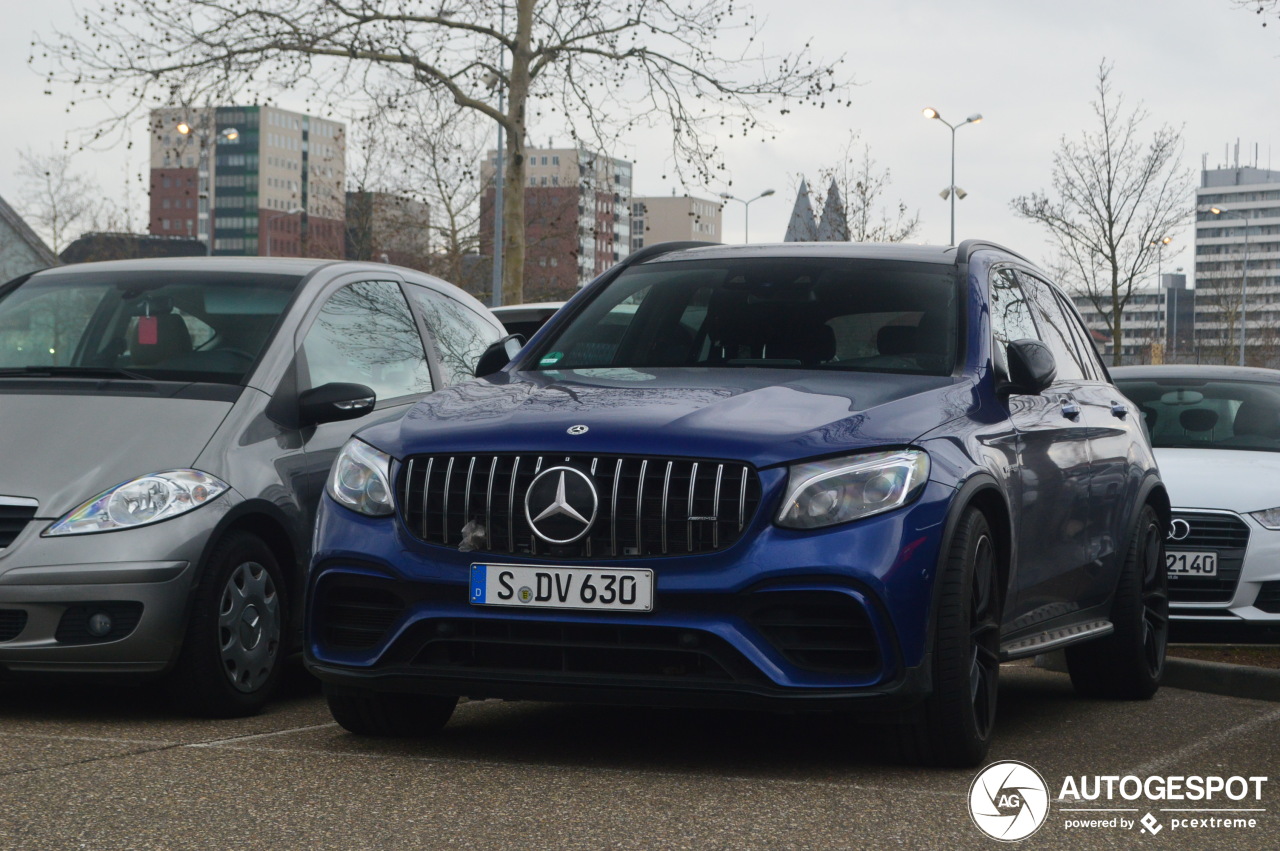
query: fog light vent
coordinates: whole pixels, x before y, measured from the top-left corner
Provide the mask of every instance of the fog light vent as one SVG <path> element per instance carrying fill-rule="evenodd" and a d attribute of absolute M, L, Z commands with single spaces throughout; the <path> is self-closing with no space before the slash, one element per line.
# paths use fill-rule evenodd
<path fill-rule="evenodd" d="M 86 644 L 118 640 L 130 634 L 137 626 L 143 610 L 143 604 L 135 601 L 108 601 L 77 604 L 66 609 L 59 623 L 55 636 L 57 642 L 65 644 Z"/>
<path fill-rule="evenodd" d="M 12 640 L 21 633 L 27 622 L 27 614 L 26 610 L 6 609 L 0 609 L 0 642 Z"/>

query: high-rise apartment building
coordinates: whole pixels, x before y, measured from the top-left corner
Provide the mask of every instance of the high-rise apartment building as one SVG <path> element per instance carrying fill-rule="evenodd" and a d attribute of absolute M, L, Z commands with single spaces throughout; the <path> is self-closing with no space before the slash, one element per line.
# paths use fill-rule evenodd
<path fill-rule="evenodd" d="M 194 109 L 166 108 L 151 112 L 151 159 L 150 232 L 155 235 L 193 237 L 204 241 L 214 255 L 343 257 L 344 249 L 345 129 L 341 123 L 267 106 L 231 106 Z"/>
<path fill-rule="evenodd" d="M 1197 211 L 1195 241 L 1196 341 L 1203 360 L 1233 363 L 1239 358 L 1240 320 L 1243 313 L 1247 363 L 1273 366 L 1280 357 L 1280 171 L 1238 166 L 1202 170 L 1200 186 L 1196 194 Z"/>
<path fill-rule="evenodd" d="M 1123 363 L 1181 362 L 1195 361 L 1195 291 L 1189 288 L 1186 274 L 1164 273 L 1158 286 L 1149 285 L 1136 288 L 1128 300 L 1123 315 L 1121 354 Z M 1098 310 L 1087 296 L 1077 295 L 1072 298 L 1100 352 L 1110 358 L 1114 348 L 1109 320 Z"/>
<path fill-rule="evenodd" d="M 638 196 L 632 199 L 631 232 L 631 252 L 646 246 L 671 241 L 695 241 L 722 242 L 722 202 L 693 197 L 688 195 L 678 196 Z"/>
<path fill-rule="evenodd" d="M 632 163 L 577 148 L 528 149 L 524 193 L 526 217 L 525 302 L 563 299 L 630 253 Z M 481 204 L 481 255 L 493 256 L 496 151 L 490 151 L 480 171 L 484 191 Z"/>

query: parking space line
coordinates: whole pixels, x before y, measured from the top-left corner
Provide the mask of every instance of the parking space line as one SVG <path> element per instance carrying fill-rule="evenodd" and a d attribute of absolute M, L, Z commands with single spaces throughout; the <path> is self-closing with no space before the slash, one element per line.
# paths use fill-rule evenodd
<path fill-rule="evenodd" d="M 182 747 L 195 748 L 201 748 L 222 747 L 229 743 L 236 743 L 253 741 L 297 733 L 330 728 L 338 726 L 336 722 L 324 723 L 326 724 L 311 725 L 280 730 L 263 733 L 229 737 L 199 742 L 182 744 Z"/>
<path fill-rule="evenodd" d="M 177 743 L 160 740 L 146 740 L 99 736 L 65 735 L 42 734 L 18 732 L 0 732 L 0 737 L 27 739 L 36 739 L 92 742 L 126 744 L 162 748 L 173 746 Z"/>
<path fill-rule="evenodd" d="M 1135 776 L 1148 776 L 1161 773 L 1164 769 L 1200 753 L 1218 746 L 1227 744 L 1241 736 L 1275 723 L 1280 723 L 1280 709 L 1276 709 L 1229 728 L 1217 732 L 1184 746 L 1161 757 L 1148 761 L 1127 772 Z"/>

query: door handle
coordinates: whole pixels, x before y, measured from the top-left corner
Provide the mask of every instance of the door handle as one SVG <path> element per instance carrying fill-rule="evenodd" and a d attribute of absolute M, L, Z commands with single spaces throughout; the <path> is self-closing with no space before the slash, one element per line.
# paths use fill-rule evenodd
<path fill-rule="evenodd" d="M 1080 406 L 1073 401 L 1063 400 L 1062 402 L 1061 409 L 1063 416 L 1071 419 L 1075 419 L 1079 417 L 1081 412 Z"/>
<path fill-rule="evenodd" d="M 1127 406 L 1122 403 L 1116 402 L 1111 403 L 1111 413 L 1114 417 L 1121 418 L 1126 417 L 1129 412 Z"/>

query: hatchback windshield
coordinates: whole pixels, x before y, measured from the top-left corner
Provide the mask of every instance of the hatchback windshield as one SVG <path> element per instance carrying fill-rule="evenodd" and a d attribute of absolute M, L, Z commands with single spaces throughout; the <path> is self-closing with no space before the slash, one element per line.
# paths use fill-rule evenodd
<path fill-rule="evenodd" d="M 1148 379 L 1120 378 L 1115 381 L 1120 390 L 1140 407 L 1155 447 L 1167 447 L 1280 451 L 1280 384 L 1233 380 L 1202 380 L 1175 378 Z"/>
<path fill-rule="evenodd" d="M 18 374 L 97 375 L 107 377 L 240 383 L 265 344 L 300 280 L 299 276 L 148 271 L 131 273 L 38 275 L 0 294 L 0 376 Z"/>
<path fill-rule="evenodd" d="M 600 368 L 713 367 L 763 367 L 936 374 L 950 374 L 954 362 L 957 336 L 956 278 L 942 266 L 822 258 L 757 258 L 671 262 L 635 267 L 623 273 L 536 353 L 535 369 L 560 370 Z"/>

